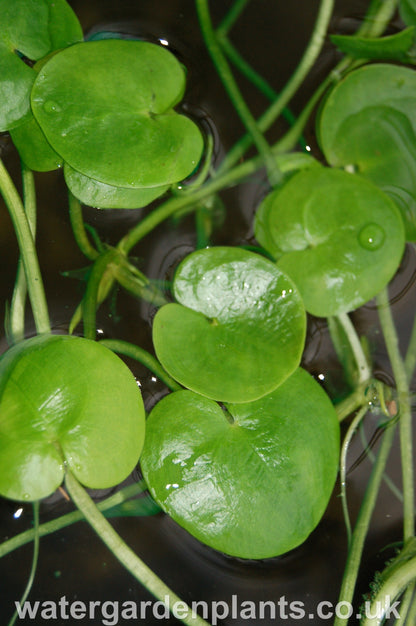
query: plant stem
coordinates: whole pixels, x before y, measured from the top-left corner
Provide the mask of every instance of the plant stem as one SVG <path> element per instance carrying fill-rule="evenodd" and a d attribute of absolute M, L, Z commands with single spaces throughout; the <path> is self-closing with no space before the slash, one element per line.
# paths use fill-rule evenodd
<path fill-rule="evenodd" d="M 27 286 L 22 257 L 20 256 L 18 263 L 17 273 L 10 311 L 10 332 L 13 344 L 23 340 L 25 332 L 25 309 L 27 290 Z M 33 172 L 21 161 L 24 208 L 33 240 L 35 240 L 36 230 L 36 196 Z"/>
<path fill-rule="evenodd" d="M 116 353 L 135 359 L 147 367 L 158 378 L 168 386 L 171 391 L 176 391 L 182 389 L 182 388 L 161 366 L 159 362 L 155 357 L 145 350 L 128 342 L 120 340 L 104 339 L 98 342 Z"/>
<path fill-rule="evenodd" d="M 405 626 L 406 624 L 415 624 L 414 619 L 410 619 L 408 622 L 406 621 L 408 616 L 409 611 L 411 608 L 413 595 L 415 590 L 415 586 L 416 585 L 412 584 L 407 587 L 400 604 L 400 617 L 395 621 L 394 626 Z"/>
<path fill-rule="evenodd" d="M 33 502 L 33 515 L 34 519 L 33 540 L 34 544 L 33 547 L 33 551 L 32 564 L 30 574 L 23 594 L 20 601 L 20 606 L 23 606 L 32 588 L 36 572 L 38 560 L 39 550 L 39 501 Z M 18 613 L 17 608 L 9 622 L 8 626 L 13 626 L 18 618 Z"/>
<path fill-rule="evenodd" d="M 113 554 L 134 577 L 152 594 L 169 608 L 176 617 L 189 626 L 207 626 L 207 622 L 201 618 L 189 607 L 186 617 L 175 615 L 174 609 L 176 602 L 183 609 L 185 603 L 159 579 L 156 575 L 125 543 L 101 513 L 71 472 L 67 471 L 65 482 L 68 492 L 76 505 L 82 512 L 88 522 Z"/>
<path fill-rule="evenodd" d="M 93 340 L 96 338 L 96 311 L 99 300 L 99 293 L 101 282 L 105 273 L 110 270 L 110 265 L 120 254 L 116 249 L 110 248 L 100 255 L 93 264 L 91 274 L 88 281 L 83 303 L 84 337 Z"/>
<path fill-rule="evenodd" d="M 369 615 L 378 615 L 374 617 L 365 618 L 362 622 L 362 626 L 378 626 L 384 622 L 388 608 L 403 591 L 416 577 L 416 556 L 404 563 L 391 574 L 383 583 L 374 598 L 371 605 Z M 382 610 L 377 611 L 377 607 Z M 410 625 L 412 622 L 406 622 Z"/>
<path fill-rule="evenodd" d="M 409 389 L 407 379 L 407 373 L 400 353 L 399 342 L 394 323 L 389 301 L 387 287 L 379 295 L 377 299 L 379 317 L 396 384 L 400 419 L 400 442 L 402 469 L 404 524 L 404 542 L 414 536 L 414 489 L 413 466 L 412 425 L 412 418 Z"/>
<path fill-rule="evenodd" d="M 337 413 L 338 418 L 340 422 L 349 416 L 358 409 L 360 409 L 366 404 L 368 409 L 368 402 L 365 393 L 367 386 L 363 384 L 363 386 L 358 387 L 348 396 L 339 403 L 335 405 L 335 409 Z"/>
<path fill-rule="evenodd" d="M 235 0 L 231 8 L 221 22 L 217 29 L 217 33 L 221 35 L 226 35 L 231 29 L 243 11 L 250 1 L 251 0 Z"/>
<path fill-rule="evenodd" d="M 34 242 L 22 202 L 10 176 L 1 159 L 0 160 L 0 189 L 12 220 L 24 266 L 27 285 L 37 332 L 40 334 L 50 333 L 50 326 L 49 317 L 44 289 Z"/>
<path fill-rule="evenodd" d="M 416 317 L 415 317 L 411 334 L 405 359 L 405 367 L 407 375 L 408 382 L 410 383 L 414 373 L 416 366 Z"/>
<path fill-rule="evenodd" d="M 371 376 L 371 370 L 369 366 L 361 344 L 360 340 L 348 314 L 347 313 L 343 313 L 336 316 L 348 340 L 349 344 L 354 356 L 358 372 L 358 386 L 368 382 Z"/>
<path fill-rule="evenodd" d="M 96 505 L 100 511 L 106 511 L 143 492 L 146 488 L 146 484 L 142 481 L 125 487 L 106 499 L 100 502 Z M 62 529 L 74 523 L 84 519 L 83 513 L 78 510 L 73 511 L 48 522 L 43 523 L 39 527 L 39 537 L 42 537 Z M 34 539 L 35 533 L 35 529 L 29 529 L 7 540 L 0 544 L 0 558 L 26 544 Z"/>
<path fill-rule="evenodd" d="M 321 50 L 333 10 L 334 4 L 334 0 L 321 0 L 319 12 L 310 41 L 295 71 L 277 99 L 260 118 L 257 123 L 257 127 L 261 132 L 265 132 L 274 122 L 286 107 L 301 85 L 315 62 Z M 221 172 L 227 170 L 241 158 L 251 143 L 251 138 L 247 135 L 229 151 L 218 171 Z"/>
<path fill-rule="evenodd" d="M 281 174 L 272 155 L 271 149 L 268 143 L 259 129 L 236 83 L 230 68 L 218 42 L 211 21 L 208 5 L 208 0 L 195 0 L 202 33 L 208 50 L 215 65 L 219 76 L 237 113 L 250 135 L 263 159 L 267 169 L 272 187 L 281 181 Z"/>
<path fill-rule="evenodd" d="M 262 158 L 257 156 L 235 167 L 231 170 L 213 179 L 190 195 L 185 194 L 168 200 L 150 213 L 133 228 L 118 243 L 117 248 L 126 256 L 137 243 L 157 226 L 170 217 L 188 207 L 192 207 L 192 211 L 198 209 L 200 201 L 212 196 L 216 192 L 233 185 L 247 178 L 258 171 L 262 164 Z M 276 158 L 279 169 L 284 173 L 311 166 L 314 162 L 313 158 L 305 154 L 276 154 Z"/>
<path fill-rule="evenodd" d="M 377 498 L 381 482 L 383 478 L 388 456 L 391 449 L 395 433 L 395 424 L 393 423 L 386 427 L 382 441 L 366 490 L 365 494 L 354 529 L 351 540 L 351 546 L 348 555 L 339 597 L 339 602 L 343 602 L 352 603 L 365 540 Z M 348 618 L 336 617 L 334 622 L 334 626 L 345 626 L 348 622 Z"/>
<path fill-rule="evenodd" d="M 374 17 L 370 14 L 369 18 L 364 23 L 362 28 L 359 32 L 360 35 L 364 35 L 370 38 L 374 38 L 382 35 L 387 25 L 393 17 L 397 9 L 400 0 L 383 0 L 379 5 L 377 9 L 374 13 Z"/>
<path fill-rule="evenodd" d="M 347 456 L 348 450 L 353 436 L 357 428 L 368 412 L 368 407 L 364 405 L 351 423 L 346 434 L 341 447 L 340 466 L 340 477 L 341 491 L 342 507 L 347 534 L 348 546 L 350 546 L 352 533 L 350 519 L 348 510 L 346 490 Z"/>
<path fill-rule="evenodd" d="M 78 246 L 83 254 L 90 260 L 93 261 L 98 257 L 99 253 L 91 244 L 84 226 L 81 205 L 78 199 L 68 190 L 69 214 L 73 233 Z"/>

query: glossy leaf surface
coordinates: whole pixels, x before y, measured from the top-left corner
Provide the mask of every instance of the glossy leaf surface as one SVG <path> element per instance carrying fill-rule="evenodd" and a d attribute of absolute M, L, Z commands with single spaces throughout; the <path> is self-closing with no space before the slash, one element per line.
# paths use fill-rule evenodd
<path fill-rule="evenodd" d="M 179 266 L 174 278 L 173 290 L 177 302 L 164 305 L 155 316 L 153 328 L 153 339 L 157 357 L 170 375 L 187 388 L 219 401 L 247 402 L 265 395 L 282 383 L 299 365 L 305 338 L 305 314 L 302 300 L 293 282 L 270 261 L 256 254 L 237 248 L 218 247 L 202 249 L 189 255 Z"/>
<path fill-rule="evenodd" d="M 40 59 L 52 51 L 69 45 L 82 39 L 83 35 L 81 27 L 75 15 L 69 5 L 63 0 L 0 0 L 0 99 L 2 103 L 0 118 L 0 130 L 8 130 L 18 125 L 30 111 L 30 91 L 36 76 L 35 70 L 24 62 L 23 56 L 33 61 Z"/>
<path fill-rule="evenodd" d="M 405 243 L 403 223 L 398 209 L 389 197 L 370 182 L 359 176 L 327 168 L 302 172 L 293 177 L 284 187 L 273 192 L 265 199 L 255 226 L 256 237 L 265 248 L 273 241 L 270 251 L 276 258 L 279 267 L 291 277 L 299 289 L 305 303 L 306 310 L 314 315 L 326 317 L 353 310 L 377 295 L 393 276 L 400 262 Z M 269 232 L 267 240 L 263 241 L 263 232 Z"/>
<path fill-rule="evenodd" d="M 325 511 L 336 478 L 339 442 L 339 427 L 334 409 L 324 391 L 309 374 L 300 368 L 271 394 L 251 403 L 226 406 L 234 421 L 230 421 L 217 403 L 186 390 L 170 394 L 158 403 L 148 418 L 145 445 L 142 456 L 142 470 L 151 493 L 161 507 L 196 538 L 219 551 L 238 557 L 256 559 L 272 557 L 289 551 L 304 541 L 316 526 Z"/>
<path fill-rule="evenodd" d="M 144 441 L 144 410 L 140 392 L 133 376 L 125 364 L 109 350 L 94 342 L 77 337 L 52 335 L 36 337 L 22 342 L 6 352 L 0 360 L 0 494 L 6 497 L 19 500 L 35 500 L 48 496 L 62 483 L 65 463 L 81 483 L 90 488 L 104 488 L 116 485 L 131 472 L 138 460 Z"/>
<path fill-rule="evenodd" d="M 89 206 L 103 209 L 110 208 L 130 209 L 141 208 L 147 205 L 167 191 L 168 185 L 162 186 L 136 189 L 132 188 L 118 187 L 99 182 L 76 171 L 65 163 L 64 172 L 66 184 L 73 194 L 76 197 L 83 203 Z"/>
<path fill-rule="evenodd" d="M 41 69 L 32 91 L 32 108 L 36 118 L 51 145 L 72 168 L 89 177 L 109 185 L 135 188 L 167 185 L 187 177 L 197 166 L 202 153 L 203 141 L 198 127 L 188 118 L 175 112 L 173 108 L 182 98 L 185 87 L 185 73 L 183 67 L 169 51 L 160 46 L 140 41 L 103 40 L 74 45 L 53 56 Z"/>
<path fill-rule="evenodd" d="M 335 87 L 326 100 L 320 115 L 318 128 L 321 147 L 330 165 L 346 167 L 366 176 L 397 201 L 405 221 L 407 240 L 416 240 L 416 188 L 414 172 L 416 171 L 416 116 L 414 103 L 416 98 L 416 73 L 408 68 L 384 64 L 376 64 L 361 68 L 351 73 Z"/>

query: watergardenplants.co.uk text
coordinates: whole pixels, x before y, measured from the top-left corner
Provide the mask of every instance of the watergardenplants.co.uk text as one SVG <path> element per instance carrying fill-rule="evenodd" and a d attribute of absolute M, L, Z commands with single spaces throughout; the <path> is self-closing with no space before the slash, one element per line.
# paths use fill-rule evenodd
<path fill-rule="evenodd" d="M 216 626 L 220 620 L 228 619 L 243 620 L 254 620 L 274 619 L 283 621 L 313 619 L 329 620 L 335 617 L 380 618 L 401 618 L 398 611 L 399 601 L 390 603 L 390 597 L 386 596 L 384 603 L 377 603 L 375 607 L 366 601 L 357 613 L 349 602 L 334 603 L 327 601 L 322 601 L 317 604 L 314 612 L 307 612 L 304 601 L 289 601 L 283 596 L 276 600 L 254 602 L 248 600 L 240 601 L 237 595 L 233 595 L 230 603 L 223 600 L 209 602 L 196 600 L 188 605 L 181 601 L 171 602 L 169 596 L 165 596 L 164 601 L 123 601 L 90 601 L 86 602 L 79 600 L 69 601 L 64 595 L 57 601 L 15 602 L 18 619 L 49 620 L 96 620 L 100 620 L 104 626 L 116 626 L 120 620 L 145 620 L 151 617 L 162 620 L 169 619 L 172 614 L 178 620 L 187 616 L 190 608 L 192 612 L 210 621 L 212 626 Z"/>

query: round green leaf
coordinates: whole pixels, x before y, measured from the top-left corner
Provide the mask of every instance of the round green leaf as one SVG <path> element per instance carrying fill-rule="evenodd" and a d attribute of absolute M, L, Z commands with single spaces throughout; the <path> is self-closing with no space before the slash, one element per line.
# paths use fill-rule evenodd
<path fill-rule="evenodd" d="M 133 209 L 141 208 L 147 205 L 167 191 L 168 185 L 156 187 L 134 189 L 134 188 L 117 187 L 100 182 L 86 176 L 76 171 L 67 164 L 64 165 L 64 173 L 66 184 L 73 194 L 76 197 L 83 203 L 89 206 L 104 209 L 108 208 Z"/>
<path fill-rule="evenodd" d="M 62 483 L 66 464 L 81 483 L 91 488 L 106 488 L 117 484 L 131 472 L 138 460 L 144 441 L 144 410 L 140 392 L 135 380 L 127 366 L 111 351 L 95 342 L 78 337 L 50 335 L 37 337 L 23 341 L 7 351 L 0 360 L 0 495 L 19 500 L 35 500 L 48 496 Z"/>
<path fill-rule="evenodd" d="M 218 247 L 202 249 L 191 254 L 180 264 L 175 275 L 173 289 L 177 303 L 170 303 L 162 307 L 155 316 L 153 327 L 153 341 L 158 359 L 173 378 L 186 387 L 215 400 L 231 402 L 247 402 L 265 395 L 282 383 L 299 365 L 305 338 L 305 313 L 302 301 L 292 281 L 270 261 L 256 254 L 238 248 Z"/>
<path fill-rule="evenodd" d="M 188 118 L 175 112 L 173 108 L 182 98 L 185 87 L 185 75 L 183 67 L 169 51 L 160 46 L 141 41 L 103 40 L 75 45 L 53 56 L 41 69 L 32 91 L 32 106 L 34 114 L 48 140 L 54 148 L 72 168 L 93 179 L 114 186 L 139 188 L 166 185 L 179 181 L 191 174 L 199 162 L 203 147 L 202 136 L 197 126 Z"/>
<path fill-rule="evenodd" d="M 25 63 L 21 56 L 24 56 L 31 60 L 38 60 L 54 50 L 82 40 L 82 30 L 76 16 L 65 0 L 0 0 L 0 100 L 2 104 L 0 115 L 0 131 L 8 130 L 15 127 L 30 113 L 30 91 L 36 76 L 35 70 Z"/>
<path fill-rule="evenodd" d="M 395 204 L 387 195 L 364 178 L 342 171 L 323 168 L 319 170 L 301 172 L 296 175 L 282 188 L 271 193 L 266 199 L 260 213 L 260 228 L 255 227 L 256 236 L 266 249 L 271 238 L 273 242 L 270 252 L 278 259 L 278 266 L 292 278 L 304 299 L 306 310 L 316 316 L 328 317 L 352 310 L 362 305 L 380 292 L 394 275 L 400 262 L 405 243 L 403 221 Z M 266 230 L 269 234 L 267 240 L 262 241 L 262 235 Z"/>
<path fill-rule="evenodd" d="M 35 171 L 50 171 L 61 167 L 63 163 L 61 158 L 53 149 L 47 141 L 42 131 L 31 113 L 26 120 L 18 126 L 10 131 L 13 142 L 17 149 L 21 158 L 28 167 Z"/>
<path fill-rule="evenodd" d="M 385 64 L 376 64 L 361 68 L 351 73 L 335 87 L 326 100 L 319 117 L 318 129 L 321 147 L 329 163 L 334 166 L 341 166 L 366 176 L 398 202 L 405 223 L 407 240 L 416 240 L 416 185 L 415 181 L 416 163 L 416 116 L 414 103 L 416 98 L 416 73 L 409 68 Z"/>
<path fill-rule="evenodd" d="M 339 447 L 339 427 L 336 414 L 326 394 L 314 379 L 302 369 L 298 370 L 272 393 L 254 402 L 227 406 L 228 415 L 215 402 L 186 390 L 168 395 L 155 406 L 147 421 L 146 440 L 141 460 L 142 471 L 151 493 L 160 506 L 177 522 L 202 542 L 224 553 L 243 558 L 268 558 L 287 552 L 302 543 L 317 525 L 325 510 L 336 479 Z"/>

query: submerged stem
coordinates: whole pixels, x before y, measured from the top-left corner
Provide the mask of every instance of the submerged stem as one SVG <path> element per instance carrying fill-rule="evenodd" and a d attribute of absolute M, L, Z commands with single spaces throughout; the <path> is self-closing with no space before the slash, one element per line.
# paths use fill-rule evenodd
<path fill-rule="evenodd" d="M 99 510 L 103 512 L 108 510 L 143 492 L 147 488 L 143 480 L 141 482 L 125 487 L 96 505 Z M 39 525 L 39 537 L 42 537 L 62 529 L 74 523 L 85 519 L 83 514 L 79 509 Z M 33 540 L 35 535 L 35 530 L 31 528 L 7 540 L 0 544 L 0 558 Z"/>
<path fill-rule="evenodd" d="M 361 344 L 360 340 L 348 314 L 346 313 L 341 313 L 336 316 L 347 338 L 355 360 L 358 372 L 358 380 L 357 382 L 359 386 L 369 381 L 371 374 L 371 370 Z"/>
<path fill-rule="evenodd" d="M 362 626 L 378 626 L 384 623 L 385 618 L 389 608 L 400 595 L 412 582 L 416 576 L 416 557 L 414 557 L 395 569 L 391 575 L 387 577 L 373 599 L 368 614 L 376 617 L 365 618 L 362 623 Z M 409 626 L 412 622 L 408 621 Z"/>
<path fill-rule="evenodd" d="M 21 255 L 18 262 L 17 273 L 10 311 L 10 332 L 13 343 L 23 340 L 25 332 L 25 310 L 27 291 L 27 286 L 23 261 Z M 36 234 L 36 197 L 33 171 L 26 167 L 24 163 L 21 162 L 24 208 L 32 236 L 34 241 Z"/>
<path fill-rule="evenodd" d="M 350 425 L 343 441 L 341 449 L 340 464 L 340 472 L 341 494 L 343 513 L 347 534 L 348 546 L 350 546 L 352 536 L 350 519 L 348 510 L 346 489 L 347 457 L 348 450 L 353 436 L 357 428 L 364 418 L 368 410 L 367 405 L 359 411 Z"/>
<path fill-rule="evenodd" d="M 366 490 L 365 494 L 351 538 L 351 546 L 348 555 L 339 597 L 339 602 L 345 602 L 351 605 L 353 598 L 365 540 L 376 502 L 380 486 L 384 473 L 387 461 L 392 445 L 395 433 L 395 424 L 392 423 L 386 427 L 382 441 Z M 348 618 L 337 616 L 334 622 L 334 626 L 345 626 L 348 622 Z"/>
<path fill-rule="evenodd" d="M 183 618 L 183 610 L 185 603 L 160 579 L 156 575 L 126 544 L 101 513 L 70 471 L 67 471 L 65 482 L 68 492 L 76 505 L 82 512 L 88 522 L 113 554 L 122 564 L 150 593 L 167 606 L 178 619 L 189 626 L 208 626 L 206 621 L 200 617 L 188 606 L 187 615 Z M 176 603 L 181 606 L 181 615 L 175 615 L 174 607 Z"/>
<path fill-rule="evenodd" d="M 334 0 L 321 0 L 319 12 L 310 41 L 295 71 L 286 85 L 280 93 L 278 97 L 260 118 L 257 123 L 258 128 L 261 132 L 265 132 L 274 122 L 279 116 L 288 104 L 299 88 L 315 62 L 322 48 L 334 5 Z M 251 138 L 247 135 L 231 149 L 219 168 L 219 172 L 227 170 L 240 159 L 251 144 Z"/>
<path fill-rule="evenodd" d="M 208 50 L 216 67 L 217 71 L 239 117 L 250 134 L 255 145 L 264 160 L 272 186 L 278 184 L 281 180 L 281 174 L 273 157 L 271 149 L 258 126 L 247 105 L 239 89 L 226 59 L 217 40 L 211 21 L 208 5 L 208 0 L 196 0 L 196 5 L 202 33 Z"/>
<path fill-rule="evenodd" d="M 0 193 L 2 194 L 12 220 L 24 266 L 27 285 L 37 332 L 40 334 L 50 333 L 50 327 L 49 316 L 43 284 L 34 242 L 22 202 L 10 176 L 1 159 L 0 160 Z"/>
<path fill-rule="evenodd" d="M 173 391 L 177 391 L 183 388 L 173 379 L 169 375 L 162 367 L 157 359 L 147 351 L 137 346 L 125 341 L 110 339 L 104 339 L 98 342 L 116 353 L 135 359 L 144 365 L 169 387 Z"/>
<path fill-rule="evenodd" d="M 81 205 L 79 200 L 68 190 L 69 214 L 73 233 L 76 241 L 81 251 L 88 259 L 93 261 L 98 257 L 99 253 L 92 245 L 88 237 L 83 220 Z"/>
<path fill-rule="evenodd" d="M 36 572 L 38 562 L 39 550 L 39 501 L 33 502 L 33 516 L 34 520 L 33 539 L 33 556 L 30 574 L 23 594 L 20 600 L 20 606 L 23 606 L 32 588 Z M 13 626 L 19 616 L 17 608 L 7 626 Z"/>
<path fill-rule="evenodd" d="M 400 353 L 398 336 L 396 330 L 389 301 L 387 287 L 379 295 L 377 299 L 378 311 L 383 334 L 396 383 L 399 412 L 400 445 L 402 466 L 404 525 L 403 531 L 405 542 L 414 536 L 414 487 L 413 464 L 412 425 L 412 418 L 410 398 L 406 369 Z"/>

